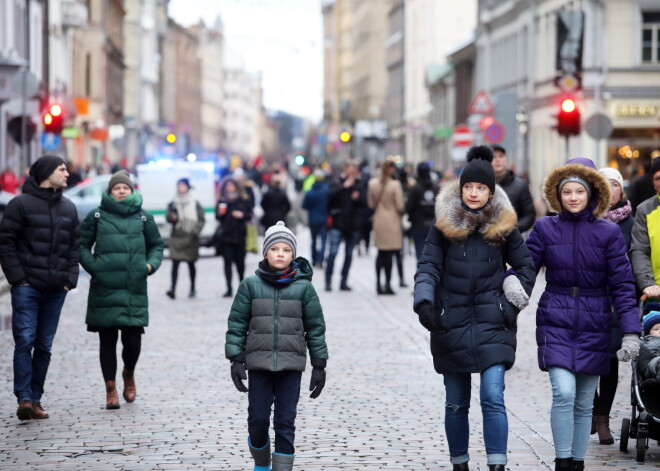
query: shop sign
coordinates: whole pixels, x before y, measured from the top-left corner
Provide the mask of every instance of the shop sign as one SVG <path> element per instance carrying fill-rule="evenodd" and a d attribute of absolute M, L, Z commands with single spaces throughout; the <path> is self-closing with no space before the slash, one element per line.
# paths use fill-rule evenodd
<path fill-rule="evenodd" d="M 615 105 L 615 116 L 620 117 L 652 117 L 657 115 L 660 108 L 660 106 L 656 105 L 648 104 L 634 104 L 630 105 L 626 104 L 622 104 L 620 105 Z"/>

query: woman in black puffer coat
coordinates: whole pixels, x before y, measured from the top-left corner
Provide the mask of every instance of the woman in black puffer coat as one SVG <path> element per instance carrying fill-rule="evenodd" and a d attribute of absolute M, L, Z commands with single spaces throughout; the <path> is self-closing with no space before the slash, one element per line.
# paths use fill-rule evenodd
<path fill-rule="evenodd" d="M 515 362 L 517 313 L 525 306 L 535 281 L 534 264 L 516 224 L 516 214 L 503 190 L 495 184 L 495 175 L 491 165 L 492 151 L 487 146 L 478 146 L 468 151 L 468 162 L 458 182 L 453 182 L 440 192 L 436 202 L 436 222 L 429 232 L 415 277 L 414 308 L 424 326 L 431 331 L 431 349 L 436 371 L 443 375 L 446 393 L 445 428 L 454 471 L 468 470 L 469 412 L 471 390 L 471 373 L 479 373 L 481 377 L 481 405 L 484 418 L 484 436 L 489 470 L 504 471 L 506 463 L 508 424 L 504 399 L 504 374 Z M 516 271 L 505 278 L 507 263 Z"/>

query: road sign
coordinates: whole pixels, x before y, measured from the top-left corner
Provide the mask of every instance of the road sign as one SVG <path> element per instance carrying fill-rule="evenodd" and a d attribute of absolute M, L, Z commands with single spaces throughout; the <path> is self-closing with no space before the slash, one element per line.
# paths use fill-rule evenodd
<path fill-rule="evenodd" d="M 470 114 L 480 114 L 487 115 L 492 114 L 494 110 L 491 102 L 487 94 L 483 91 L 479 91 L 471 103 L 468 110 Z"/>
<path fill-rule="evenodd" d="M 463 147 L 472 146 L 474 139 L 474 135 L 471 129 L 466 125 L 462 124 L 456 126 L 452 135 L 452 139 L 454 146 L 459 147 Z"/>
<path fill-rule="evenodd" d="M 573 92 L 580 88 L 580 82 L 578 78 L 572 74 L 568 73 L 567 74 L 560 76 L 555 79 L 555 84 L 563 91 L 567 93 Z"/>
<path fill-rule="evenodd" d="M 602 113 L 596 113 L 591 116 L 585 121 L 584 128 L 588 135 L 594 139 L 599 140 L 607 138 L 611 135 L 613 128 L 612 122 L 609 117 Z"/>
<path fill-rule="evenodd" d="M 503 125 L 497 121 L 495 121 L 484 130 L 484 138 L 488 143 L 493 144 L 498 144 L 504 139 L 505 135 L 505 130 Z"/>
<path fill-rule="evenodd" d="M 52 151 L 58 148 L 60 144 L 61 140 L 59 135 L 53 133 L 43 132 L 40 138 L 41 147 L 46 151 Z"/>

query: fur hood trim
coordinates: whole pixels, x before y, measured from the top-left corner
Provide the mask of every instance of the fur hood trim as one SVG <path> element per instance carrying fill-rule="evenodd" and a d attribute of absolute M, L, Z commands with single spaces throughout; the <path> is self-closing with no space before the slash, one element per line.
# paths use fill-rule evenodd
<path fill-rule="evenodd" d="M 556 213 L 560 213 L 564 211 L 558 192 L 558 186 L 562 180 L 571 176 L 576 175 L 585 180 L 592 186 L 592 194 L 588 206 L 596 218 L 602 217 L 609 208 L 611 196 L 611 189 L 608 181 L 601 173 L 594 169 L 578 164 L 567 164 L 552 171 L 546 178 L 543 185 L 543 194 L 550 210 Z"/>
<path fill-rule="evenodd" d="M 461 204 L 462 200 L 458 180 L 449 184 L 437 195 L 435 208 L 436 218 L 435 227 L 451 242 L 457 244 L 463 243 L 473 231 L 478 230 L 486 242 L 494 246 L 500 246 L 517 226 L 517 216 L 505 192 L 500 186 L 496 185 L 494 196 L 486 206 L 477 213 L 468 212 Z"/>

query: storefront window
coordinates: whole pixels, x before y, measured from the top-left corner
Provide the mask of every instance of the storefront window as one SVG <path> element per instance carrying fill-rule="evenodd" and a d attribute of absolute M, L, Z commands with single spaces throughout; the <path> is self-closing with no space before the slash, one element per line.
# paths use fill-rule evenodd
<path fill-rule="evenodd" d="M 641 44 L 642 48 L 642 62 L 648 64 L 660 64 L 660 12 L 644 12 L 642 15 L 642 40 Z"/>

